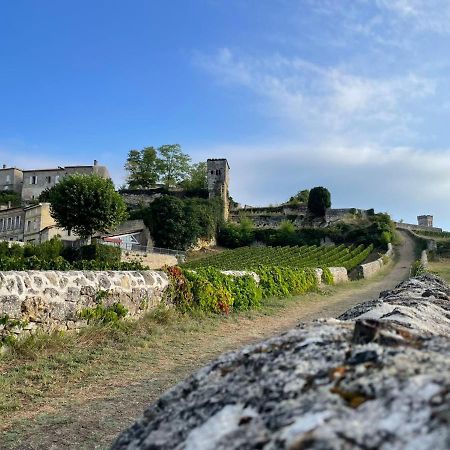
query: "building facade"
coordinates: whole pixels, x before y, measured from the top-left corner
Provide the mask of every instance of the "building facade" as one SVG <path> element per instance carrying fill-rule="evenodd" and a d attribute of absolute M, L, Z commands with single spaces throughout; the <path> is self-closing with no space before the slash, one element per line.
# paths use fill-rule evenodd
<path fill-rule="evenodd" d="M 52 187 L 61 179 L 65 176 L 77 173 L 82 174 L 97 174 L 105 178 L 110 178 L 109 172 L 105 166 L 99 165 L 95 160 L 94 164 L 89 166 L 69 166 L 50 169 L 43 169 L 27 170 L 23 171 L 23 180 L 21 192 L 22 201 L 29 202 L 38 199 L 41 193 L 45 190 Z"/>
<path fill-rule="evenodd" d="M 108 169 L 94 161 L 94 165 L 78 166 L 70 166 L 47 169 L 22 170 L 15 168 L 8 168 L 4 165 L 0 172 L 0 191 L 16 192 L 21 198 L 22 206 L 12 208 L 6 205 L 0 208 L 0 240 L 39 243 L 50 239 L 55 236 L 60 236 L 62 240 L 71 241 L 78 239 L 77 235 L 71 235 L 66 230 L 57 227 L 54 220 L 51 216 L 49 203 L 38 203 L 39 196 L 42 192 L 58 183 L 64 176 L 77 173 L 82 174 L 97 174 L 105 178 L 110 178 Z"/>

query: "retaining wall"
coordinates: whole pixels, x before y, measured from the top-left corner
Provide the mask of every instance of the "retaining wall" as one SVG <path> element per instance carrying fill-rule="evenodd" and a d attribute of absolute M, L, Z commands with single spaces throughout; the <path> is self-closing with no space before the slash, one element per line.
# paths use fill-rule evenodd
<path fill-rule="evenodd" d="M 391 243 L 388 243 L 388 250 L 383 256 L 372 262 L 360 265 L 357 269 L 357 274 L 358 278 L 362 278 L 367 279 L 372 277 L 378 273 L 385 264 L 385 258 L 391 259 L 393 257 L 394 253 L 393 247 Z"/>
<path fill-rule="evenodd" d="M 129 317 L 138 316 L 158 305 L 168 284 L 167 276 L 163 272 L 151 271 L 9 271 L 0 273 L 0 317 L 7 315 L 12 319 L 18 319 L 29 323 L 23 330 L 17 329 L 16 334 L 40 329 L 46 331 L 76 329 L 86 326 L 87 322 L 79 317 L 80 311 L 86 308 L 95 307 L 100 300 L 99 292 L 103 291 L 101 300 L 106 307 L 118 301 L 127 308 Z"/>

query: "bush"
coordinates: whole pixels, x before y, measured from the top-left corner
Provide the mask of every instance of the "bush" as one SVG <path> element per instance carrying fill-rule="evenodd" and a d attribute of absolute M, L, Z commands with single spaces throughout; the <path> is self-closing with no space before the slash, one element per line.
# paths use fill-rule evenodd
<path fill-rule="evenodd" d="M 56 237 L 53 237 L 52 239 L 46 242 L 39 244 L 27 243 L 23 248 L 23 256 L 26 258 L 34 256 L 43 261 L 47 261 L 52 260 L 61 256 L 64 247 L 62 241 Z"/>
<path fill-rule="evenodd" d="M 90 261 L 93 260 L 101 263 L 114 264 L 119 263 L 121 259 L 121 248 L 113 246 L 96 243 L 91 244 L 80 247 L 80 254 L 81 260 L 86 260 Z"/>
<path fill-rule="evenodd" d="M 221 221 L 222 215 L 223 205 L 220 199 L 213 199 L 209 200 L 197 198 L 189 198 L 183 199 L 168 195 L 156 199 L 148 208 L 141 209 L 140 213 L 145 223 L 149 228 L 156 245 L 160 247 L 184 250 L 188 248 L 197 242 L 199 238 L 212 238 L 216 233 L 218 225 Z M 136 217 L 135 213 L 132 217 Z"/>
<path fill-rule="evenodd" d="M 318 217 L 325 217 L 326 209 L 331 207 L 331 197 L 330 192 L 325 188 L 320 186 L 312 188 L 309 194 L 308 201 L 308 210 L 313 214 Z"/>
<path fill-rule="evenodd" d="M 247 246 L 251 244 L 255 239 L 255 231 L 254 226 L 251 220 L 247 218 L 243 218 L 239 224 L 228 223 L 221 228 L 219 232 L 218 238 L 219 244 L 220 244 L 228 248 L 235 248 Z"/>
<path fill-rule="evenodd" d="M 260 307 L 264 298 L 273 297 L 283 297 L 300 294 L 316 289 L 318 284 L 314 269 L 295 269 L 259 266 L 255 271 L 260 277 L 259 285 L 251 275 L 239 276 L 226 275 L 213 268 L 203 268 L 196 271 L 187 269 L 173 268 L 166 269 L 170 280 L 170 295 L 168 299 L 178 308 L 184 311 L 197 309 L 212 313 L 228 313 L 232 311 L 242 311 L 254 309 Z"/>
<path fill-rule="evenodd" d="M 54 259 L 46 261 L 40 259 L 34 255 L 28 258 L 6 257 L 0 258 L 0 271 L 7 271 L 47 270 L 69 271 L 67 270 L 119 270 L 123 271 L 134 270 L 140 271 L 145 270 L 149 269 L 138 262 L 110 262 L 90 260 L 84 260 L 76 261 L 71 263 L 60 256 Z"/>

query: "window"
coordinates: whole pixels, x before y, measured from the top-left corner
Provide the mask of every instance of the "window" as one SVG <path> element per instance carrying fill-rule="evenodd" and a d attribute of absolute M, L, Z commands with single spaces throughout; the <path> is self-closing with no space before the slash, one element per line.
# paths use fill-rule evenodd
<path fill-rule="evenodd" d="M 27 223 L 27 231 L 30 231 L 31 229 L 31 223 L 30 219 Z"/>
<path fill-rule="evenodd" d="M 35 185 L 37 184 L 38 178 L 36 175 L 32 175 L 34 176 L 30 176 L 30 184 Z"/>
<path fill-rule="evenodd" d="M 211 175 L 213 175 L 214 174 L 214 170 L 211 170 Z"/>
<path fill-rule="evenodd" d="M 6 184 L 10 184 L 11 182 L 11 177 L 8 173 L 8 175 L 6 175 Z"/>
<path fill-rule="evenodd" d="M 46 176 L 46 181 L 49 185 L 51 182 L 51 176 Z"/>
<path fill-rule="evenodd" d="M 55 178 L 55 183 L 57 183 L 59 181 L 60 177 L 60 175 L 56 175 Z"/>
<path fill-rule="evenodd" d="M 10 217 L 6 220 L 8 221 L 7 224 L 7 229 L 10 230 L 12 229 L 12 218 Z"/>

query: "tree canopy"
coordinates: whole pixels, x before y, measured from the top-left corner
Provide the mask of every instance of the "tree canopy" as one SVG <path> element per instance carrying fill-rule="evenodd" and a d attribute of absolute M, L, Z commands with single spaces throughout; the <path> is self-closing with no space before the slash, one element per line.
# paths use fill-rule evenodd
<path fill-rule="evenodd" d="M 186 249 L 196 243 L 199 238 L 210 238 L 214 236 L 218 225 L 221 220 L 221 204 L 215 199 L 209 200 L 197 198 L 193 198 L 181 199 L 170 195 L 166 195 L 156 199 L 148 208 L 137 213 L 142 216 L 147 226 L 150 228 L 151 234 L 157 246 L 167 248 L 182 250 Z"/>
<path fill-rule="evenodd" d="M 146 147 L 141 150 L 130 150 L 125 165 L 125 169 L 128 173 L 127 180 L 129 188 L 134 189 L 145 189 L 153 187 L 158 183 L 162 183 L 167 187 L 173 187 L 193 177 L 198 182 L 198 169 L 197 165 L 191 166 L 190 162 L 191 160 L 190 156 L 182 152 L 180 144 L 173 144 L 171 145 L 162 145 L 156 149 L 153 147 Z"/>
<path fill-rule="evenodd" d="M 294 205 L 304 204 L 308 202 L 308 200 L 310 192 L 308 189 L 305 189 L 300 191 L 295 195 L 291 197 L 290 198 L 288 202 L 289 204 Z"/>
<path fill-rule="evenodd" d="M 129 186 L 131 189 L 142 188 L 142 189 L 149 188 L 155 185 L 159 178 L 159 171 L 157 153 L 153 147 L 146 147 L 141 150 L 130 150 L 125 164 L 125 168 L 128 173 L 127 181 Z"/>
<path fill-rule="evenodd" d="M 325 187 L 320 186 L 312 188 L 309 194 L 308 205 L 308 210 L 313 214 L 318 217 L 324 217 L 326 212 L 327 208 L 331 207 L 331 197 L 330 192 Z"/>
<path fill-rule="evenodd" d="M 82 238 L 87 239 L 97 232 L 101 233 L 115 227 L 127 218 L 126 206 L 121 196 L 115 190 L 112 181 L 95 174 L 88 175 L 74 174 L 65 177 L 50 189 L 47 194 L 50 205 L 50 211 L 58 226 L 77 233 Z"/>

